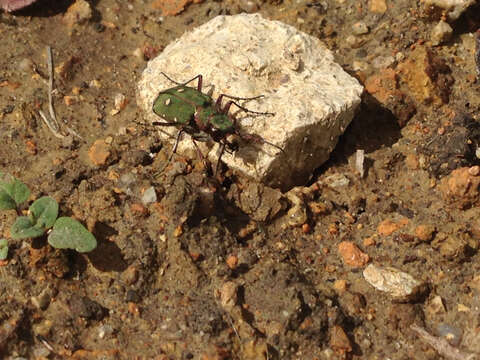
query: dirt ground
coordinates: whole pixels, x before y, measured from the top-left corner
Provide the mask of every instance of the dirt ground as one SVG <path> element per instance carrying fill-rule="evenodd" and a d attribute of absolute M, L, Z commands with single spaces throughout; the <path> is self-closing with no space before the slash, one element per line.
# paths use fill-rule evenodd
<path fill-rule="evenodd" d="M 87 254 L 50 248 L 45 238 L 23 241 L 10 239 L 9 230 L 16 217 L 15 211 L 0 211 L 0 235 L 9 240 L 9 257 L 0 263 L 0 356 L 4 359 L 377 359 L 440 359 L 480 358 L 480 206 L 479 145 L 480 82 L 476 76 L 474 32 L 480 27 L 480 4 L 472 6 L 450 24 L 454 33 L 435 47 L 432 32 L 444 15 L 441 10 L 411 1 L 209 0 L 187 4 L 157 0 L 122 0 L 83 1 L 43 0 L 15 14 L 0 13 L 0 170 L 16 176 L 32 189 L 31 201 L 46 194 L 57 199 L 62 216 L 74 216 L 88 227 L 98 241 L 97 249 Z M 284 193 L 239 177 L 226 169 L 217 179 L 206 173 L 201 161 L 178 156 L 160 173 L 172 148 L 160 143 L 154 130 L 135 124 L 143 119 L 135 101 L 136 83 L 148 60 L 181 34 L 219 15 L 258 11 L 266 18 L 283 21 L 323 40 L 346 70 L 366 87 L 361 107 L 327 163 L 313 174 L 309 182 Z M 423 286 L 406 300 L 371 286 L 362 273 L 368 264 L 394 268 L 414 277 Z M 47 45 L 52 47 L 55 75 L 53 100 L 62 135 L 55 136 L 39 115 L 39 109 L 48 113 Z M 357 150 L 365 150 L 365 174 L 361 177 L 354 164 Z M 433 338 L 418 333 L 417 328 L 425 329 Z"/>

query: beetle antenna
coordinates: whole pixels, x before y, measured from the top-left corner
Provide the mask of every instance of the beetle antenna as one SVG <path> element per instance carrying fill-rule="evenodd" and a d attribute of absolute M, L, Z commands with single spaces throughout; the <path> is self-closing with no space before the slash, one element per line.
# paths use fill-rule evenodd
<path fill-rule="evenodd" d="M 167 75 L 163 72 L 161 72 L 162 75 L 168 79 L 168 80 L 177 85 L 184 86 L 197 79 L 198 79 L 198 83 L 197 87 L 198 91 L 201 91 L 202 87 L 202 81 L 203 77 L 201 74 L 197 75 L 191 79 L 183 83 L 180 83 L 172 79 Z"/>
<path fill-rule="evenodd" d="M 249 113 L 259 115 L 267 115 L 274 116 L 275 114 L 276 113 L 266 112 L 259 112 L 250 110 L 244 107 L 232 100 L 228 102 L 227 103 L 223 109 L 223 113 L 227 114 L 232 104 L 233 105 L 237 106 L 240 109 L 247 113 Z M 218 99 L 217 102 L 218 104 Z"/>

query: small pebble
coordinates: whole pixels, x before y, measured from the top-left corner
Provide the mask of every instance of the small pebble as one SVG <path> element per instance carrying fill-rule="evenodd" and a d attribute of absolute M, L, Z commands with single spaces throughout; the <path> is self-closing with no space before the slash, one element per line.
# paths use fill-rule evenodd
<path fill-rule="evenodd" d="M 105 337 L 110 335 L 113 334 L 114 329 L 113 328 L 111 325 L 106 324 L 98 327 L 98 336 L 100 339 L 104 339 Z"/>
<path fill-rule="evenodd" d="M 156 202 L 157 200 L 157 196 L 155 190 L 156 189 L 152 186 L 148 188 L 144 191 L 144 192 L 141 199 L 142 203 L 145 205 Z"/>
<path fill-rule="evenodd" d="M 375 239 L 371 236 L 366 238 L 363 241 L 363 246 L 367 247 L 376 245 L 376 243 Z"/>
<path fill-rule="evenodd" d="M 350 181 L 345 175 L 341 174 L 334 174 L 326 177 L 323 181 L 323 183 L 332 188 L 336 188 L 348 186 L 350 183 Z"/>
<path fill-rule="evenodd" d="M 443 300 L 440 296 L 437 295 L 435 296 L 429 300 L 426 306 L 426 311 L 431 315 L 436 315 L 441 314 L 446 312 L 446 309 Z"/>
<path fill-rule="evenodd" d="M 18 67 L 20 71 L 27 73 L 31 72 L 34 68 L 35 65 L 34 64 L 32 60 L 28 58 L 24 58 L 19 62 Z"/>
<path fill-rule="evenodd" d="M 385 13 L 388 8 L 387 5 L 386 0 L 372 0 L 370 1 L 369 2 L 369 10 L 372 12 L 381 14 Z"/>
<path fill-rule="evenodd" d="M 393 56 L 389 55 L 387 56 L 378 56 L 373 59 L 372 62 L 373 67 L 377 69 L 382 69 L 387 68 L 395 62 L 395 58 Z"/>
<path fill-rule="evenodd" d="M 50 354 L 50 350 L 46 348 L 43 344 L 39 344 L 33 348 L 32 355 L 33 355 L 35 359 L 47 359 Z"/>
<path fill-rule="evenodd" d="M 434 234 L 436 230 L 435 226 L 427 224 L 423 225 L 419 225 L 415 230 L 415 236 L 420 240 L 424 242 L 430 242 L 433 238 Z"/>
<path fill-rule="evenodd" d="M 378 290 L 387 293 L 398 301 L 407 301 L 415 299 L 415 298 L 426 290 L 426 284 L 423 282 L 416 279 L 409 274 L 392 267 L 381 267 L 371 264 L 364 269 L 363 274 L 364 277 L 367 282 Z"/>
<path fill-rule="evenodd" d="M 237 295 L 238 285 L 233 282 L 229 281 L 223 284 L 220 290 L 220 301 L 221 305 L 225 310 L 229 311 L 233 309 L 237 302 Z"/>
<path fill-rule="evenodd" d="M 363 149 L 359 149 L 356 151 L 355 160 L 355 168 L 360 177 L 363 178 L 365 169 L 364 168 L 365 157 L 365 153 Z"/>
<path fill-rule="evenodd" d="M 480 173 L 480 166 L 476 165 L 471 167 L 470 167 L 468 171 L 470 175 L 474 176 L 478 176 Z"/>
<path fill-rule="evenodd" d="M 342 327 L 338 325 L 332 327 L 330 335 L 330 347 L 337 353 L 342 355 L 348 353 L 352 351 L 352 345 L 348 337 Z"/>
<path fill-rule="evenodd" d="M 104 165 L 111 154 L 109 145 L 105 143 L 105 141 L 100 139 L 96 140 L 89 150 L 88 153 L 90 159 L 96 166 Z"/>
<path fill-rule="evenodd" d="M 63 18 L 66 24 L 71 27 L 76 24 L 80 24 L 84 23 L 92 18 L 93 12 L 89 3 L 85 0 L 76 0 L 67 10 Z"/>
<path fill-rule="evenodd" d="M 305 234 L 307 234 L 311 232 L 311 228 L 309 224 L 308 223 L 304 223 L 302 226 L 302 232 Z"/>
<path fill-rule="evenodd" d="M 127 291 L 126 297 L 126 301 L 129 302 L 137 303 L 141 301 L 141 299 L 140 297 L 135 290 L 130 289 L 130 290 Z"/>
<path fill-rule="evenodd" d="M 44 288 L 41 293 L 37 296 L 32 297 L 31 300 L 32 304 L 38 309 L 44 310 L 47 308 L 50 303 L 51 298 L 53 294 L 52 295 L 52 290 L 49 288 Z"/>
<path fill-rule="evenodd" d="M 361 47 L 362 42 L 361 38 L 357 37 L 353 35 L 348 35 L 345 40 L 347 45 L 348 45 L 352 48 L 358 48 L 360 45 Z"/>
<path fill-rule="evenodd" d="M 258 6 L 254 1 L 250 0 L 241 0 L 239 4 L 240 8 L 247 13 L 253 13 L 258 12 Z"/>
<path fill-rule="evenodd" d="M 75 96 L 66 95 L 63 99 L 66 106 L 70 106 L 76 103 L 78 98 Z"/>
<path fill-rule="evenodd" d="M 238 257 L 234 255 L 229 255 L 226 261 L 228 267 L 233 270 L 234 269 L 237 267 L 238 263 Z"/>
<path fill-rule="evenodd" d="M 126 96 L 120 93 L 117 93 L 114 98 L 114 109 L 112 109 L 110 113 L 111 115 L 115 115 L 119 113 L 120 111 L 124 109 L 127 103 L 127 101 Z"/>
<path fill-rule="evenodd" d="M 377 232 L 381 235 L 384 236 L 388 236 L 392 234 L 402 227 L 404 225 L 406 225 L 402 222 L 394 222 L 390 219 L 386 219 L 379 224 L 377 228 Z"/>
<path fill-rule="evenodd" d="M 135 303 L 131 302 L 129 302 L 128 305 L 128 312 L 133 315 L 135 316 L 139 316 L 140 312 L 139 308 Z"/>
<path fill-rule="evenodd" d="M 462 330 L 445 323 L 442 323 L 437 326 L 436 330 L 438 335 L 441 337 L 445 338 L 452 346 L 458 346 L 460 343 L 462 336 Z"/>
<path fill-rule="evenodd" d="M 469 282 L 468 286 L 473 289 L 475 289 L 479 294 L 480 292 L 480 275 L 475 275 L 472 280 Z"/>
<path fill-rule="evenodd" d="M 139 276 L 138 271 L 138 270 L 134 265 L 130 266 L 121 274 L 121 279 L 128 285 L 132 285 L 137 281 Z"/>
<path fill-rule="evenodd" d="M 451 38 L 453 31 L 452 27 L 446 22 L 442 20 L 432 29 L 431 36 L 431 40 L 433 45 L 436 46 L 441 44 L 447 41 Z"/>
<path fill-rule="evenodd" d="M 352 242 L 346 241 L 342 241 L 338 246 L 338 250 L 342 257 L 344 263 L 348 265 L 356 268 L 365 266 L 368 262 L 370 260 L 369 255 L 363 252 Z"/>
<path fill-rule="evenodd" d="M 37 335 L 42 335 L 40 336 L 48 337 L 50 333 L 53 323 L 51 320 L 46 319 L 37 324 L 34 324 L 32 327 L 33 332 Z"/>
<path fill-rule="evenodd" d="M 333 287 L 335 290 L 337 292 L 341 294 L 344 293 L 347 289 L 347 281 L 343 279 L 339 279 L 341 280 L 336 280 L 333 285 Z"/>
<path fill-rule="evenodd" d="M 352 25 L 352 28 L 353 34 L 357 35 L 361 35 L 366 34 L 369 32 L 369 28 L 368 27 L 365 23 L 360 21 Z"/>
<path fill-rule="evenodd" d="M 144 59 L 143 51 L 142 48 L 139 47 L 135 49 L 132 54 L 136 57 L 140 59 Z"/>

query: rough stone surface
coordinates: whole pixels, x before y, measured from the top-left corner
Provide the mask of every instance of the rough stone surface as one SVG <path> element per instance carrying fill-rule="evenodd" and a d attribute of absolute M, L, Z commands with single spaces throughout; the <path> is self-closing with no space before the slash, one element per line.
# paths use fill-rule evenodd
<path fill-rule="evenodd" d="M 312 171 L 326 161 L 341 135 L 352 119 L 363 89 L 356 79 L 349 75 L 335 62 L 332 54 L 321 41 L 281 22 L 265 20 L 259 14 L 242 14 L 233 16 L 219 16 L 192 31 L 166 47 L 162 54 L 150 61 L 139 82 L 137 102 L 145 111 L 147 121 L 162 121 L 152 111 L 152 104 L 160 91 L 175 86 L 160 73 L 164 72 L 179 82 L 183 82 L 199 74 L 203 74 L 203 92 L 212 92 L 214 100 L 222 93 L 240 97 L 252 97 L 263 93 L 264 98 L 240 103 L 251 110 L 275 113 L 275 116 L 256 116 L 239 111 L 233 106 L 230 112 L 236 114 L 241 132 L 256 134 L 284 149 L 285 153 L 267 144 L 254 144 L 241 141 L 239 150 L 232 154 L 224 154 L 222 159 L 229 167 L 250 177 L 274 187 L 288 188 L 304 182 Z M 202 145 L 202 150 L 215 165 L 218 156 L 218 144 L 207 143 Z M 181 141 L 178 151 L 196 156 L 192 141 Z M 177 130 L 169 127 L 162 127 L 160 133 L 172 143 Z"/>
<path fill-rule="evenodd" d="M 426 289 L 426 284 L 414 278 L 409 274 L 401 271 L 392 267 L 379 267 L 370 263 L 363 272 L 363 276 L 368 283 L 380 291 L 386 292 L 393 298 L 398 301 L 408 301 L 416 299 L 419 295 L 423 294 Z"/>

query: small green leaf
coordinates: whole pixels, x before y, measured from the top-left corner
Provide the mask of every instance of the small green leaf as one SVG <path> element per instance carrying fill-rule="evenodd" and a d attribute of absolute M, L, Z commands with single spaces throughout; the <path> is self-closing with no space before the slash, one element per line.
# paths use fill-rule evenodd
<path fill-rule="evenodd" d="M 45 196 L 36 200 L 29 208 L 29 210 L 33 218 L 33 222 L 35 226 L 40 228 L 47 229 L 53 226 L 58 215 L 58 204 L 52 197 Z"/>
<path fill-rule="evenodd" d="M 12 226 L 10 232 L 13 239 L 21 239 L 38 237 L 44 234 L 45 229 L 36 227 L 29 217 L 22 216 L 17 218 L 15 222 Z"/>
<path fill-rule="evenodd" d="M 0 209 L 12 209 L 27 200 L 30 194 L 30 191 L 26 185 L 19 180 L 14 177 L 10 175 L 6 175 L 2 174 L 0 182 Z M 15 202 L 15 206 L 11 207 L 13 201 L 14 204 Z"/>
<path fill-rule="evenodd" d="M 48 237 L 48 241 L 51 246 L 62 249 L 73 249 L 79 252 L 89 252 L 96 248 L 97 242 L 94 236 L 79 222 L 69 217 L 59 217 L 55 223 L 51 232 Z"/>
<path fill-rule="evenodd" d="M 14 200 L 5 190 L 0 187 L 0 210 L 5 210 L 14 209 L 16 208 L 16 204 Z"/>
<path fill-rule="evenodd" d="M 7 239 L 2 238 L 1 240 L 0 238 L 0 260 L 4 260 L 7 258 L 8 254 L 8 243 Z"/>

